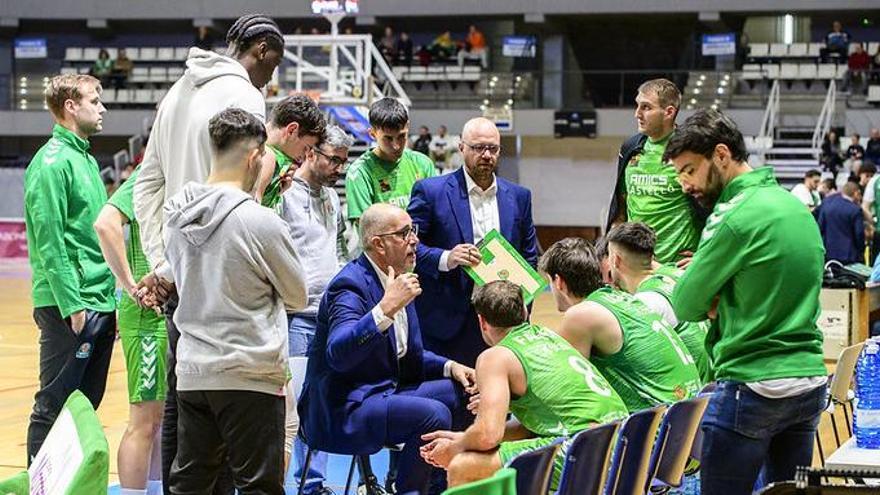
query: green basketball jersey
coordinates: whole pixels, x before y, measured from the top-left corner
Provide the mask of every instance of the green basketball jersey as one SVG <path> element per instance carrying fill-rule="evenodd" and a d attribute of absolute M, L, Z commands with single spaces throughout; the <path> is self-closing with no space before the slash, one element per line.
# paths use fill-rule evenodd
<path fill-rule="evenodd" d="M 539 436 L 568 436 L 594 425 L 622 418 L 627 415 L 627 410 L 621 398 L 597 369 L 585 359 L 561 336 L 544 327 L 525 323 L 509 331 L 499 344 L 513 352 L 523 367 L 527 382 L 526 394 L 511 401 L 510 410 L 525 428 Z"/>
<path fill-rule="evenodd" d="M 345 183 L 348 219 L 358 219 L 369 206 L 376 203 L 387 203 L 395 205 L 405 210 L 408 205 L 412 188 L 416 181 L 437 175 L 437 171 L 432 160 L 424 154 L 409 149 L 405 149 L 400 159 L 395 162 L 387 162 L 381 159 L 371 150 L 358 157 L 347 173 Z"/>
<path fill-rule="evenodd" d="M 674 329 L 681 339 L 688 350 L 694 358 L 702 382 L 707 383 L 712 381 L 711 363 L 706 349 L 705 342 L 711 323 L 710 319 L 698 322 L 688 322 L 680 319 L 678 324 Z M 647 278 L 639 285 L 637 292 L 655 292 L 662 296 L 671 304 L 672 293 L 683 271 L 674 266 L 664 265 L 657 269 L 653 275 Z"/>
<path fill-rule="evenodd" d="M 661 161 L 669 138 L 669 136 L 654 143 L 649 139 L 645 142 L 642 153 L 636 156 L 625 169 L 625 179 L 628 221 L 645 223 L 655 231 L 657 238 L 655 257 L 662 263 L 674 262 L 680 259 L 679 252 L 684 251 L 695 251 L 699 242 L 699 227 L 690 203 L 678 182 L 677 173 L 674 167 Z"/>
<path fill-rule="evenodd" d="M 274 153 L 276 165 L 271 179 L 264 192 L 262 199 L 261 204 L 274 210 L 279 205 L 281 198 L 281 178 L 286 172 L 294 161 L 279 149 L 267 144 L 266 148 Z"/>
<path fill-rule="evenodd" d="M 116 208 L 129 222 L 129 241 L 126 246 L 126 254 L 129 267 L 135 281 L 138 281 L 151 271 L 150 267 L 142 248 L 138 223 L 135 218 L 133 207 L 133 189 L 140 170 L 138 167 L 131 175 L 109 199 L 108 203 Z M 120 333 L 126 335 L 160 335 L 165 333 L 165 318 L 156 314 L 154 310 L 141 308 L 127 293 L 123 291 L 118 310 L 118 325 Z"/>
<path fill-rule="evenodd" d="M 592 292 L 585 300 L 597 303 L 612 312 L 618 321 L 623 335 L 623 345 L 616 354 L 604 355 L 595 348 L 590 359 L 619 394 L 631 412 L 654 406 L 661 403 L 670 403 L 695 396 L 701 387 L 700 378 L 693 358 L 678 335 L 660 315 L 650 311 L 646 305 L 628 293 L 605 287 Z"/>

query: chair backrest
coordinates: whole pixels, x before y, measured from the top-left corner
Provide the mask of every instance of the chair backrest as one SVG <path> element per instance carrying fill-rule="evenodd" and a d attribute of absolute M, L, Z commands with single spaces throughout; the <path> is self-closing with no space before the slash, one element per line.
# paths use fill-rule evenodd
<path fill-rule="evenodd" d="M 663 414 L 666 410 L 666 406 L 661 405 L 653 408 L 640 411 L 633 414 L 622 424 L 612 458 L 612 464 L 609 472 L 604 495 L 643 495 L 647 481 L 652 447 Z"/>
<path fill-rule="evenodd" d="M 516 482 L 517 470 L 510 468 L 502 468 L 489 478 L 462 485 L 454 488 L 450 488 L 443 492 L 443 495 L 516 495 Z"/>
<path fill-rule="evenodd" d="M 831 397 L 836 401 L 840 403 L 847 402 L 847 393 L 850 388 L 855 369 L 856 363 L 861 352 L 864 342 L 862 342 L 843 349 L 838 359 L 834 373 L 831 380 L 830 391 Z"/>
<path fill-rule="evenodd" d="M 678 402 L 670 406 L 662 421 L 652 454 L 649 473 L 653 473 L 653 478 L 671 487 L 677 487 L 681 485 L 683 474 L 692 450 L 697 432 L 709 400 L 708 395 Z M 646 486 L 646 492 L 650 487 L 651 479 Z"/>
<path fill-rule="evenodd" d="M 516 494 L 521 495 L 546 495 L 548 491 L 553 467 L 554 458 L 561 442 L 556 443 L 521 454 L 510 461 L 507 466 L 516 470 Z"/>
<path fill-rule="evenodd" d="M 557 495 L 599 495 L 604 487 L 609 462 L 612 450 L 612 442 L 619 426 L 619 422 L 613 422 L 594 427 L 577 434 L 568 449 L 558 488 Z"/>

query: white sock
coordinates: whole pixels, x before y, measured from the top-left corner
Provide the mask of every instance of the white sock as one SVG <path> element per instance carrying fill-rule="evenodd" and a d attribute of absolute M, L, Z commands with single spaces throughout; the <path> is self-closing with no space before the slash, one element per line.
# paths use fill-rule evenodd
<path fill-rule="evenodd" d="M 120 495 L 146 495 L 148 490 L 144 489 L 120 488 Z"/>

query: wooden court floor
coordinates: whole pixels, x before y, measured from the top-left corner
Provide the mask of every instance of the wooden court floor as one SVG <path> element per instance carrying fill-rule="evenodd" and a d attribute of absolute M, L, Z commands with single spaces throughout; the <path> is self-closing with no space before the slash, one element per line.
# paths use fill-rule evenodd
<path fill-rule="evenodd" d="M 31 315 L 32 310 L 29 296 L 30 282 L 24 267 L 0 267 L 0 480 L 26 469 L 26 439 L 28 420 L 38 383 L 38 333 Z M 124 362 L 121 346 L 117 340 L 112 360 L 105 397 L 98 411 L 98 415 L 105 430 L 110 450 L 110 479 L 113 484 L 117 479 L 116 452 L 127 422 L 128 408 Z M 535 301 L 533 321 L 553 327 L 560 319 L 550 294 L 545 292 Z M 834 449 L 834 441 L 830 421 L 826 416 L 819 425 L 826 456 Z M 840 407 L 836 412 L 842 440 L 846 437 L 843 414 Z M 814 465 L 819 465 L 818 454 L 814 454 Z"/>

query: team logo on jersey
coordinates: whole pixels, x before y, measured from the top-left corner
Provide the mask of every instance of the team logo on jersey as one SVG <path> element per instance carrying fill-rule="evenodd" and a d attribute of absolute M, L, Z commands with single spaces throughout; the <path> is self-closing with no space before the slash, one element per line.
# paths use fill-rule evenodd
<path fill-rule="evenodd" d="M 508 280 L 510 276 L 510 272 L 505 269 L 501 269 L 497 274 L 500 280 Z"/>
<path fill-rule="evenodd" d="M 685 390 L 679 385 L 677 385 L 673 391 L 673 393 L 677 400 L 683 400 L 686 396 L 687 394 Z"/>
<path fill-rule="evenodd" d="M 92 349 L 91 343 L 82 343 L 79 347 L 75 355 L 76 358 L 83 359 L 89 357 Z"/>
<path fill-rule="evenodd" d="M 390 183 L 388 179 L 381 179 L 379 182 L 380 190 L 382 193 L 386 193 L 391 191 L 391 187 Z"/>

